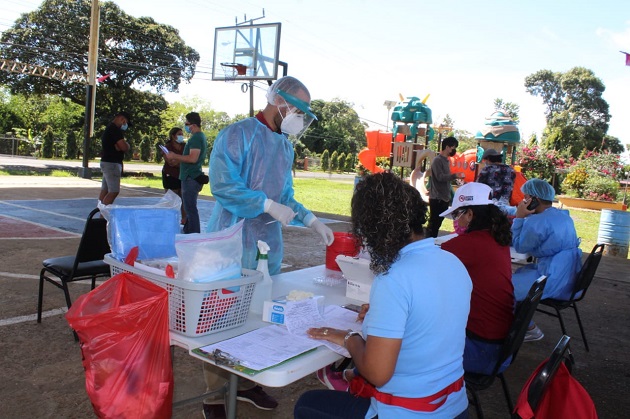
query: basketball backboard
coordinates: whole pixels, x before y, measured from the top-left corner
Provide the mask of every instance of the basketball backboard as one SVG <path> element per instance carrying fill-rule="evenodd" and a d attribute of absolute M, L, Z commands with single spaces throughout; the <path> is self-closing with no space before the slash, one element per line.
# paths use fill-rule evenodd
<path fill-rule="evenodd" d="M 276 80 L 278 75 L 278 67 L 281 23 L 272 23 L 268 24 L 256 24 L 215 28 L 212 80 L 225 81 L 268 80 Z"/>

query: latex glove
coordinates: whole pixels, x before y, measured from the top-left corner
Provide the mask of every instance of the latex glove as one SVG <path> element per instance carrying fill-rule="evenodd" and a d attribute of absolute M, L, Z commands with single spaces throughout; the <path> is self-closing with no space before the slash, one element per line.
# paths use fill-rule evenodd
<path fill-rule="evenodd" d="M 264 206 L 264 212 L 270 215 L 284 226 L 286 226 L 292 221 L 296 214 L 292 209 L 287 206 L 277 203 L 270 199 L 266 199 Z"/>
<path fill-rule="evenodd" d="M 324 243 L 328 246 L 332 244 L 334 240 L 334 236 L 332 230 L 319 220 L 316 217 L 309 227 L 319 234 L 322 238 Z"/>

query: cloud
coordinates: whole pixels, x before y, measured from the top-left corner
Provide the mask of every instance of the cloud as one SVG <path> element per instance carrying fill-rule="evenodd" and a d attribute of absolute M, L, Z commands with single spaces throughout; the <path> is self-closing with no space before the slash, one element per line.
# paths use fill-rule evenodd
<path fill-rule="evenodd" d="M 616 47 L 620 49 L 625 51 L 630 50 L 630 21 L 625 22 L 627 26 L 624 31 L 619 32 L 615 32 L 611 30 L 604 28 L 598 28 L 595 33 L 600 37 L 612 43 Z"/>

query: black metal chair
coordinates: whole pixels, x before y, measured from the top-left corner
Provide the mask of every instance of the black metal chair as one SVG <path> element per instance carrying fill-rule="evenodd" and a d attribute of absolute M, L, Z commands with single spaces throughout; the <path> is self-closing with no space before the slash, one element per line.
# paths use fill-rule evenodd
<path fill-rule="evenodd" d="M 492 374 L 488 375 L 482 374 L 465 372 L 464 378 L 469 396 L 469 403 L 475 406 L 478 419 L 484 417 L 479 398 L 477 393 L 490 387 L 494 382 L 497 377 L 500 379 L 510 414 L 514 409 L 508 386 L 503 373 L 500 369 L 511 357 L 510 365 L 513 363 L 522 344 L 527 330 L 542 296 L 546 282 L 546 276 L 541 276 L 531 287 L 526 298 L 517 306 L 514 319 L 507 336 L 504 341 L 499 358 L 495 366 Z"/>
<path fill-rule="evenodd" d="M 67 283 L 91 278 L 91 288 L 95 288 L 97 278 L 110 277 L 110 266 L 103 261 L 104 255 L 110 252 L 106 229 L 107 224 L 106 220 L 95 216 L 100 210 L 94 209 L 89 213 L 76 255 L 51 258 L 43 261 L 43 268 L 40 273 L 38 303 L 37 322 L 41 323 L 42 314 L 44 282 L 48 282 L 63 290 L 68 309 L 72 303 Z"/>
<path fill-rule="evenodd" d="M 529 404 L 533 412 L 535 412 L 543 396 L 560 365 L 565 359 L 565 354 L 569 348 L 569 342 L 571 338 L 569 336 L 563 335 L 554 349 L 549 359 L 545 365 L 536 375 L 531 382 L 528 389 L 527 398 Z"/>
<path fill-rule="evenodd" d="M 561 311 L 571 306 L 574 310 L 579 327 L 586 351 L 590 351 L 576 303 L 584 298 L 589 287 L 593 279 L 601 259 L 605 245 L 603 244 L 596 244 L 587 258 L 577 276 L 571 296 L 568 300 L 546 299 L 541 300 L 540 305 L 553 308 L 556 312 L 549 311 L 539 307 L 536 311 L 558 318 L 560 323 L 563 335 L 567 335 L 567 333 Z"/>

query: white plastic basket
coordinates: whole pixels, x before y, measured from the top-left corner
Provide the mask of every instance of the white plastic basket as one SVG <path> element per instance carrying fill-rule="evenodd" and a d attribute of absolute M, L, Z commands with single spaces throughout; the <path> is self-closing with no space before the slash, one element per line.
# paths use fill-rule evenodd
<path fill-rule="evenodd" d="M 110 265 L 112 276 L 125 272 L 136 274 L 164 288 L 168 291 L 170 330 L 186 336 L 195 337 L 201 336 L 240 326 L 247 320 L 252 297 L 256 283 L 262 280 L 262 273 L 254 270 L 243 269 L 241 278 L 203 283 L 198 283 L 168 278 L 164 276 L 150 273 L 119 261 L 109 254 L 104 256 L 104 261 Z"/>

